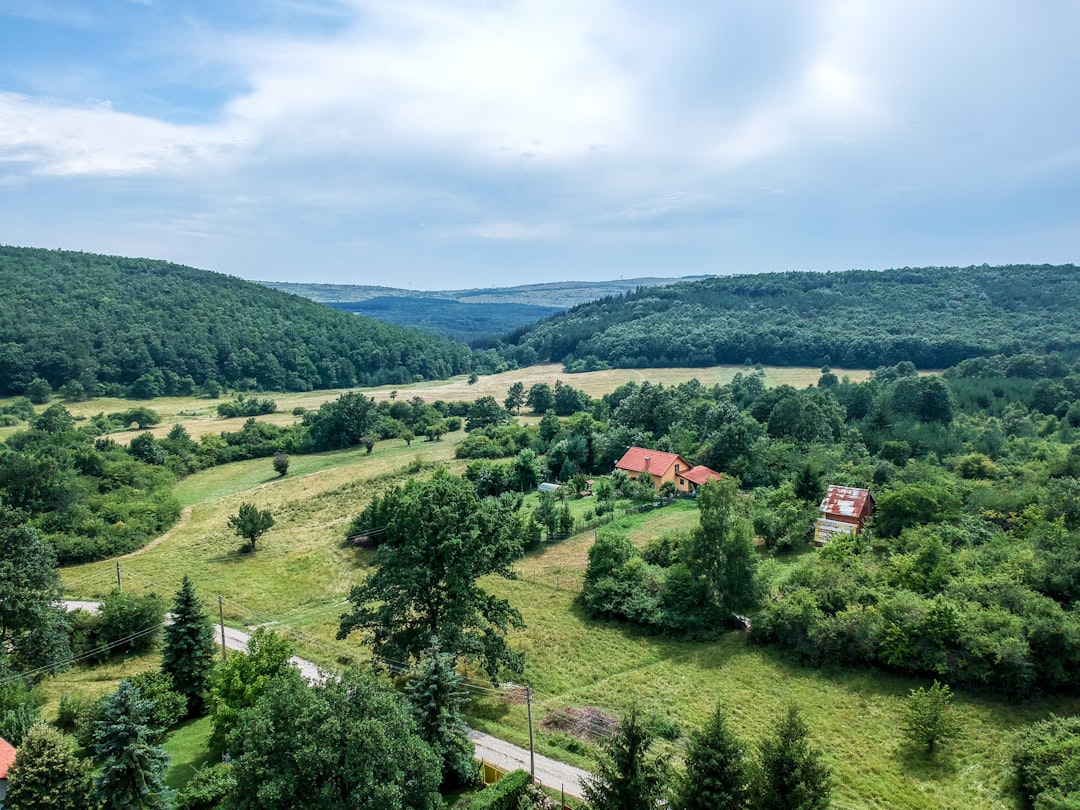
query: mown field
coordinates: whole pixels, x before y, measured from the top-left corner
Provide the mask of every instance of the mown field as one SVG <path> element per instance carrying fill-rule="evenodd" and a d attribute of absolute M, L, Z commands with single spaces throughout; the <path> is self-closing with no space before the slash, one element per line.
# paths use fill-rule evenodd
<path fill-rule="evenodd" d="M 708 386 L 727 383 L 738 373 L 748 371 L 746 366 L 720 366 L 704 368 L 618 369 L 567 375 L 559 364 L 548 364 L 492 375 L 481 376 L 471 386 L 465 376 L 407 385 L 357 389 L 340 389 L 295 393 L 258 394 L 276 401 L 278 412 L 258 418 L 273 424 L 286 425 L 300 421 L 292 412 L 295 408 L 317 409 L 323 402 L 335 399 L 348 390 L 358 390 L 378 400 L 388 399 L 392 393 L 401 398 L 421 397 L 426 401 L 470 401 L 489 395 L 501 402 L 512 384 L 520 380 L 527 388 L 536 383 L 545 382 L 553 386 L 558 379 L 597 398 L 629 381 L 661 383 L 671 385 L 696 378 Z M 101 398 L 63 404 L 78 419 L 128 410 L 135 405 L 145 405 L 159 414 L 162 422 L 150 431 L 158 438 L 164 437 L 175 423 L 182 423 L 195 440 L 205 433 L 240 430 L 246 418 L 221 419 L 217 414 L 217 405 L 228 398 L 213 399 L 201 397 L 163 397 L 145 401 L 110 398 Z M 815 384 L 820 376 L 820 369 L 799 367 L 766 367 L 765 372 L 767 385 L 787 384 L 800 388 Z M 869 377 L 870 371 L 833 369 L 838 376 L 849 375 L 853 381 L 863 381 Z M 113 439 L 123 444 L 140 431 L 130 430 L 112 434 Z M 19 430 L 20 426 L 0 427 L 0 440 Z M 11 402 L 12 398 L 0 398 L 0 406 Z"/>
<path fill-rule="evenodd" d="M 1021 725 L 1047 716 L 1080 711 L 1080 700 L 1048 699 L 1016 705 L 969 693 L 957 696 L 965 733 L 951 751 L 930 764 L 904 748 L 901 724 L 906 693 L 923 682 L 878 671 L 806 668 L 777 652 L 750 644 L 746 633 L 730 632 L 708 644 L 645 636 L 625 627 L 591 621 L 578 602 L 593 532 L 586 532 L 523 558 L 514 582 L 491 577 L 484 585 L 522 610 L 528 627 L 512 634 L 512 644 L 527 654 L 524 678 L 536 690 L 535 723 L 571 707 L 596 706 L 616 716 L 635 704 L 645 716 L 682 729 L 683 737 L 658 744 L 676 762 L 685 748 L 685 735 L 700 724 L 718 702 L 727 706 L 743 739 L 755 744 L 790 703 L 799 705 L 834 771 L 836 808 L 1015 808 L 1006 760 L 1012 734 Z M 349 588 L 365 577 L 372 555 L 343 544 L 346 525 L 380 489 L 442 463 L 460 472 L 452 450 L 465 434 L 458 432 L 435 442 L 381 441 L 370 456 L 363 449 L 294 457 L 287 477 L 278 478 L 267 459 L 236 463 L 195 474 L 176 486 L 185 517 L 162 539 L 120 561 L 125 589 L 171 595 L 186 572 L 212 608 L 221 594 L 227 622 L 239 626 L 271 625 L 291 636 L 302 655 L 333 669 L 368 656 L 358 642 L 333 639 Z M 528 730 L 524 705 L 504 699 L 505 688 L 475 682 L 472 722 L 479 728 L 527 746 Z M 398 395 L 451 399 L 492 395 L 502 398 L 513 379 L 554 381 L 535 368 L 528 375 L 494 375 L 469 386 L 465 380 L 398 389 Z M 63 691 L 105 692 L 141 660 L 72 672 L 45 682 L 50 711 Z M 697 512 L 691 501 L 671 507 L 620 521 L 638 545 L 665 530 L 696 526 Z M 244 554 L 226 522 L 244 500 L 271 510 L 277 522 L 253 554 Z M 99 598 L 116 584 L 114 560 L 63 570 L 70 597 Z M 181 783 L 199 761 L 198 724 L 175 733 L 170 741 L 178 761 L 171 778 Z M 537 750 L 588 767 L 592 752 L 564 736 L 537 731 Z M 628 371 L 567 376 L 571 383 L 596 395 L 623 383 Z M 332 393 L 279 397 L 279 407 L 314 406 Z M 693 376 L 712 382 L 701 370 L 667 370 L 648 379 L 670 383 Z M 191 415 L 191 399 L 170 414 L 192 426 L 201 418 Z M 800 385 L 819 372 L 805 369 L 806 380 L 772 379 Z"/>
<path fill-rule="evenodd" d="M 517 565 L 518 580 L 491 579 L 484 584 L 522 610 L 528 628 L 512 634 L 512 644 L 527 654 L 525 680 L 537 690 L 535 721 L 570 707 L 597 706 L 615 715 L 636 704 L 646 716 L 677 724 L 685 734 L 699 725 L 718 701 L 727 706 L 743 739 L 755 743 L 790 702 L 798 703 L 836 774 L 835 808 L 1016 808 L 1009 793 L 1006 760 L 1011 733 L 1020 725 L 1055 713 L 1077 712 L 1078 702 L 1055 698 L 1016 706 L 974 695 L 958 696 L 965 734 L 950 754 L 930 765 L 904 749 L 900 727 L 905 695 L 921 682 L 870 670 L 821 670 L 805 668 L 772 651 L 751 645 L 745 633 L 732 632 L 709 644 L 643 636 L 625 627 L 591 621 L 577 602 L 593 533 L 587 532 L 528 556 Z M 222 594 L 227 622 L 240 626 L 267 624 L 291 635 L 303 655 L 331 668 L 366 660 L 367 652 L 354 641 L 338 642 L 333 638 L 348 589 L 364 577 L 371 555 L 343 546 L 345 525 L 379 489 L 435 462 L 461 469 L 451 457 L 460 432 L 437 442 L 382 442 L 371 455 L 354 450 L 294 458 L 288 477 L 276 478 L 267 459 L 234 464 L 198 473 L 177 486 L 186 516 L 164 539 L 120 562 L 125 589 L 171 595 L 187 572 L 210 605 Z M 526 746 L 528 741 L 525 707 L 505 700 L 489 687 L 477 686 L 472 714 L 475 726 Z M 243 554 L 225 522 L 243 500 L 271 510 L 277 522 L 252 555 Z M 623 521 L 638 545 L 663 530 L 696 526 L 696 508 L 689 502 Z M 115 563 L 108 561 L 64 570 L 63 574 L 71 597 L 90 598 L 104 595 L 115 583 Z M 127 671 L 123 662 L 94 675 L 81 669 L 45 682 L 51 705 L 65 689 L 104 691 Z M 587 767 L 591 753 L 561 736 L 537 732 L 537 750 Z M 174 742 L 184 768 L 199 760 L 192 728 Z M 660 742 L 661 750 L 677 760 L 686 741 Z"/>

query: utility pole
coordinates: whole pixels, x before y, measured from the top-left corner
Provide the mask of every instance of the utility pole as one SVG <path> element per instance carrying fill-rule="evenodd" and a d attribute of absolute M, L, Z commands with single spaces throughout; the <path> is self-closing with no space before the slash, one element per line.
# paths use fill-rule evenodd
<path fill-rule="evenodd" d="M 531 705 L 531 687 L 526 685 L 526 697 L 528 717 L 529 731 L 530 757 L 530 774 L 535 781 L 535 767 L 534 752 L 533 727 Z"/>
<path fill-rule="evenodd" d="M 221 637 L 222 657 L 224 663 L 226 660 L 226 643 L 225 630 L 223 616 L 223 595 L 218 595 L 219 609 L 219 617 L 221 632 Z"/>
<path fill-rule="evenodd" d="M 122 589 L 121 576 L 121 568 L 119 560 L 116 560 L 116 567 L 117 589 L 118 591 Z"/>

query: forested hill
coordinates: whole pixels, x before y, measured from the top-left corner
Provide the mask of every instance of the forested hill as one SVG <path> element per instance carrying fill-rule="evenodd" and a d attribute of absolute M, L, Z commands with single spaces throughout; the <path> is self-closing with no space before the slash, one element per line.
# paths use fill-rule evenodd
<path fill-rule="evenodd" d="M 830 365 L 868 369 L 909 360 L 921 368 L 945 368 L 973 356 L 1051 351 L 1080 354 L 1080 275 L 1076 266 L 1012 265 L 999 267 L 933 268 L 818 273 L 794 272 L 723 277 L 647 289 L 586 304 L 508 336 L 503 353 L 518 362 L 561 361 L 572 371 L 605 367 L 692 366 L 749 362 L 782 365 Z"/>
<path fill-rule="evenodd" d="M 38 376 L 55 388 L 74 382 L 90 393 L 145 396 L 188 393 L 209 384 L 287 390 L 403 383 L 419 378 L 443 378 L 470 369 L 469 348 L 430 333 L 369 320 L 229 276 L 159 261 L 70 252 L 0 246 L 0 394 L 19 394 Z"/>

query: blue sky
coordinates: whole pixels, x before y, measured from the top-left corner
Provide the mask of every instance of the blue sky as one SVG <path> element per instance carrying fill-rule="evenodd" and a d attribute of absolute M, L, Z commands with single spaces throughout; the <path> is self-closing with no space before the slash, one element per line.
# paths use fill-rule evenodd
<path fill-rule="evenodd" d="M 353 283 L 436 289 L 641 276 L 1080 260 L 1080 5 L 1071 0 L 1026 3 L 992 0 L 686 0 L 676 3 L 610 0 L 0 0 L 0 243 L 162 258 L 253 279 Z"/>

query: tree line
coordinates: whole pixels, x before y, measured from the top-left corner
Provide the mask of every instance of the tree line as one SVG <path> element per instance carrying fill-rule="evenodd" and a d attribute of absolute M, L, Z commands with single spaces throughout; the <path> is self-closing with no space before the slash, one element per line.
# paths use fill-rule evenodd
<path fill-rule="evenodd" d="M 0 246 L 0 395 L 24 394 L 28 386 L 48 386 L 74 396 L 124 396 L 147 398 L 229 388 L 290 391 L 402 383 L 453 376 L 471 369 L 469 348 L 425 331 L 388 324 L 349 314 L 229 276 L 158 261 L 72 252 Z"/>
<path fill-rule="evenodd" d="M 866 369 L 910 360 L 921 368 L 946 368 L 971 357 L 1028 352 L 1076 352 L 1080 343 L 1072 322 L 1080 302 L 1080 278 L 1074 265 L 1010 265 L 1006 266 L 908 268 L 884 271 L 796 272 L 729 276 L 649 288 L 573 307 L 565 313 L 506 335 L 501 346 L 502 355 L 524 366 L 540 362 L 563 362 L 568 371 L 588 371 L 611 367 L 708 366 L 716 364 L 829 365 Z"/>

